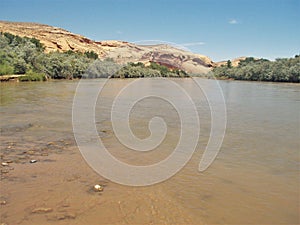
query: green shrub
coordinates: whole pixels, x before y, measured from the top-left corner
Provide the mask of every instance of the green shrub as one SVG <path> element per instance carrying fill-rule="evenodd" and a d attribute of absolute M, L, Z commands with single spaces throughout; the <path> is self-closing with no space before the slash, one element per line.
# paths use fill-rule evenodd
<path fill-rule="evenodd" d="M 27 73 L 26 72 L 25 76 L 19 77 L 19 81 L 23 82 L 34 81 L 46 81 L 46 77 L 45 75 L 41 73 L 36 73 L 31 71 Z"/>
<path fill-rule="evenodd" d="M 0 64 L 0 75 L 8 75 L 13 74 L 14 70 L 14 67 L 9 65 L 6 63 L 2 64 Z"/>
<path fill-rule="evenodd" d="M 84 53 L 88 58 L 92 59 L 96 59 L 94 60 L 98 59 L 98 54 L 93 51 L 87 51 Z"/>
<path fill-rule="evenodd" d="M 25 74 L 27 69 L 27 67 L 26 63 L 24 59 L 16 59 L 13 65 L 14 67 L 14 74 Z"/>

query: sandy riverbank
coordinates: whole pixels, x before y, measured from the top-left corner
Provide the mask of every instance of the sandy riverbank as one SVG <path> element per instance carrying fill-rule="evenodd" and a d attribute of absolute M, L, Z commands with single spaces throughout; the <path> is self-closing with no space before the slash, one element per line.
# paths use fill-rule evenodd
<path fill-rule="evenodd" d="M 1 223 L 12 224 L 62 224 L 168 224 L 200 224 L 199 219 L 192 217 L 183 207 L 170 197 L 166 193 L 159 185 L 141 188 L 128 187 L 115 184 L 103 178 L 90 169 L 83 159 L 75 146 L 63 145 L 59 143 L 51 143 L 53 149 L 56 146 L 62 150 L 56 153 L 47 155 L 44 148 L 44 155 L 37 151 L 23 153 L 23 157 L 18 162 L 16 156 L 10 155 L 10 158 L 14 158 L 16 162 L 9 163 L 9 166 L 1 166 L 2 171 L 7 170 L 7 173 L 2 173 L 1 186 Z M 92 190 L 93 185 L 99 183 L 104 185 L 104 190 L 101 194 Z M 37 163 L 28 163 L 31 158 L 37 159 Z M 11 146 L 8 150 L 13 150 L 14 146 L 10 145 Z M 2 161 L 6 160 L 2 155 Z"/>

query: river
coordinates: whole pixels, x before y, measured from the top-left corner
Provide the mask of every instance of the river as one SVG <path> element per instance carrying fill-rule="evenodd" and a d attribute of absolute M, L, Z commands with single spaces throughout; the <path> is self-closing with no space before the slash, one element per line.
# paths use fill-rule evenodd
<path fill-rule="evenodd" d="M 172 81 L 184 88 L 195 104 L 201 124 L 199 142 L 191 159 L 178 173 L 163 182 L 143 187 L 125 186 L 111 181 L 92 170 L 81 155 L 74 137 L 72 122 L 72 104 L 78 81 L 58 81 L 39 83 L 1 83 L 1 125 L 1 162 L 9 162 L 1 167 L 1 222 L 9 224 L 300 224 L 300 218 L 300 94 L 300 84 L 232 81 L 219 81 L 225 99 L 227 114 L 227 124 L 225 136 L 219 153 L 208 169 L 203 172 L 198 172 L 198 165 L 209 138 L 211 122 L 209 107 L 204 95 L 192 79 L 173 79 Z M 131 131 L 141 139 L 149 137 L 148 123 L 153 116 L 163 117 L 168 128 L 166 138 L 154 151 L 142 152 L 131 151 L 115 137 L 110 118 L 112 102 L 121 89 L 131 83 L 134 79 L 112 79 L 107 83 L 103 92 L 96 105 L 95 125 L 104 144 L 115 157 L 129 164 L 140 165 L 150 165 L 166 158 L 176 146 L 180 132 L 179 114 L 171 105 L 160 99 L 151 97 L 137 103 L 130 116 Z M 103 193 L 97 193 L 92 190 L 93 185 L 98 183 L 104 186 Z M 155 83 L 156 89 L 168 95 L 168 91 L 164 84 Z M 96 85 L 94 80 L 87 80 L 86 83 L 92 87 Z M 37 163 L 28 163 L 32 159 L 36 159 Z M 132 101 L 130 91 L 127 100 Z M 149 78 L 149 88 L 153 84 Z M 144 91 L 141 86 L 140 94 Z"/>

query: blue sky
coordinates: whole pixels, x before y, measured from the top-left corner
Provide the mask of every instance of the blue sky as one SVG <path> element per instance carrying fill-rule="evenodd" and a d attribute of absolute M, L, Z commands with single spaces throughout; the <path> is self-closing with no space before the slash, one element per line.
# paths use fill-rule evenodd
<path fill-rule="evenodd" d="M 217 61 L 243 56 L 252 56 L 273 59 L 281 57 L 291 57 L 300 52 L 300 0 L 166 0 L 153 0 L 149 1 L 137 0 L 72 0 L 18 0 L 0 0 L 0 20 L 32 22 L 37 22 L 60 27 L 75 33 L 81 34 L 94 40 L 109 40 L 114 39 L 132 42 L 148 40 L 158 40 L 171 43 L 182 44 L 194 52 L 209 56 L 212 60 Z"/>

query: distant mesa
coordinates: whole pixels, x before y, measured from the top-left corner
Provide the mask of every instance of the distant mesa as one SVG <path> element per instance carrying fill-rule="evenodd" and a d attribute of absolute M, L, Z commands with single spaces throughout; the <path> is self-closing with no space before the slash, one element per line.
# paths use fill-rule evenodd
<path fill-rule="evenodd" d="M 38 39 L 45 47 L 45 52 L 58 51 L 76 51 L 81 52 L 92 51 L 98 54 L 101 59 L 112 58 L 117 63 L 140 62 L 146 64 L 150 62 L 155 62 L 170 68 L 180 69 L 192 74 L 197 74 L 206 73 L 211 70 L 211 68 L 216 66 L 219 64 L 213 62 L 209 57 L 173 47 L 165 44 L 161 45 L 139 45 L 123 41 L 110 40 L 104 41 L 94 41 L 81 35 L 75 34 L 63 29 L 47 25 L 36 23 L 0 21 L 0 32 L 4 33 L 5 32 L 23 37 L 25 36 Z"/>

